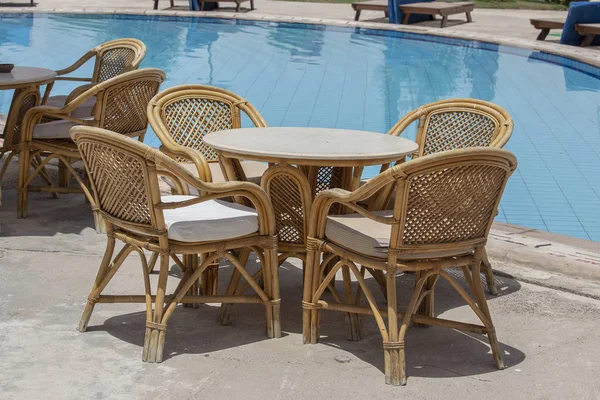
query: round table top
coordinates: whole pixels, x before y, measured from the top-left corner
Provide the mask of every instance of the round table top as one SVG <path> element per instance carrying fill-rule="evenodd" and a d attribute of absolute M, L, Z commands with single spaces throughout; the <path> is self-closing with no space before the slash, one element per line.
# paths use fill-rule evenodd
<path fill-rule="evenodd" d="M 292 127 L 270 127 L 266 128 L 247 128 L 218 131 L 205 136 L 202 140 L 226 157 L 249 160 L 265 161 L 317 166 L 344 166 L 375 165 L 396 161 L 416 151 L 419 147 L 416 143 L 407 139 L 374 132 L 340 129 Z"/>
<path fill-rule="evenodd" d="M 24 85 L 40 83 L 51 81 L 56 77 L 56 72 L 52 70 L 43 68 L 33 67 L 23 67 L 15 66 L 13 70 L 9 73 L 0 73 L 0 89 L 13 89 Z"/>

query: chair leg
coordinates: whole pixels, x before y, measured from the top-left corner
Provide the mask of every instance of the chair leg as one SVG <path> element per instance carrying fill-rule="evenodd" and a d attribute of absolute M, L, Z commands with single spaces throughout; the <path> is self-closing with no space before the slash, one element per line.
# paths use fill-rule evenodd
<path fill-rule="evenodd" d="M 70 173 L 68 169 L 62 160 L 59 160 L 58 165 L 58 186 L 63 187 L 69 187 Z"/>
<path fill-rule="evenodd" d="M 397 304 L 396 275 L 394 269 L 389 269 L 386 273 L 387 306 L 388 318 L 388 340 L 383 342 L 384 352 L 384 362 L 385 384 L 400 385 L 406 384 L 405 358 L 404 351 L 404 343 L 400 341 L 399 335 L 397 315 Z"/>
<path fill-rule="evenodd" d="M 226 290 L 226 295 L 231 296 L 235 294 L 238 287 L 241 279 L 241 275 L 238 270 L 234 268 L 233 272 Z M 226 325 L 230 322 L 231 312 L 233 304 L 229 303 L 223 303 L 221 306 L 220 313 L 218 321 L 220 325 Z M 243 249 L 240 253 L 238 258 L 242 265 L 246 265 L 249 257 L 250 251 L 249 249 Z"/>
<path fill-rule="evenodd" d="M 207 268 L 203 273 L 201 277 L 201 289 L 204 295 L 209 295 L 209 296 L 218 294 L 218 274 L 219 264 L 218 260 Z M 207 255 L 202 255 L 201 258 L 203 258 Z"/>
<path fill-rule="evenodd" d="M 86 332 L 90 318 L 101 291 L 105 285 L 103 282 L 105 281 L 110 270 L 110 266 L 115 247 L 115 238 L 110 234 L 107 239 L 107 246 L 93 285 L 88 298 L 86 306 L 84 310 L 77 329 L 80 332 Z M 107 284 L 114 273 L 107 277 L 108 279 Z"/>
<path fill-rule="evenodd" d="M 482 265 L 483 270 L 485 274 L 489 293 L 493 295 L 498 295 L 498 290 L 494 279 L 493 270 L 488 258 L 487 253 L 485 248 L 483 248 L 479 255 L 481 259 Z"/>
<path fill-rule="evenodd" d="M 21 149 L 19 157 L 18 184 L 18 191 L 17 214 L 17 218 L 27 218 L 27 206 L 28 188 L 25 184 L 27 181 L 30 163 L 30 153 L 29 149 Z"/>
<path fill-rule="evenodd" d="M 10 162 L 13 157 L 14 157 L 15 153 L 14 151 L 9 151 L 8 154 L 7 158 L 4 163 L 2 168 L 0 171 L 0 182 L 1 182 L 8 168 Z M 0 155 L 0 158 L 2 158 L 6 152 L 2 152 Z"/>
<path fill-rule="evenodd" d="M 318 327 L 318 320 L 316 315 L 319 311 L 312 307 L 312 298 L 320 279 L 319 274 L 320 261 L 321 257 L 321 252 L 313 250 L 308 250 L 306 257 L 306 266 L 304 272 L 303 295 L 303 344 L 317 343 L 319 338 Z"/>
<path fill-rule="evenodd" d="M 345 316 L 348 328 L 347 339 L 351 341 L 358 341 L 362 339 L 361 330 L 361 326 L 360 317 L 358 314 L 350 313 L 346 313 Z M 349 267 L 345 264 L 342 268 L 342 273 L 344 284 L 344 289 L 346 301 L 347 305 L 354 305 L 353 295 L 352 290 L 352 285 L 350 275 Z"/>
<path fill-rule="evenodd" d="M 417 310 L 415 314 L 431 317 L 434 317 L 435 304 L 435 300 L 434 289 L 438 279 L 439 275 L 434 275 L 429 277 L 425 283 L 420 295 L 423 299 L 417 305 Z M 417 271 L 415 279 L 415 285 L 417 284 L 423 273 Z M 431 325 L 413 323 L 415 327 L 420 327 L 427 328 Z"/>
<path fill-rule="evenodd" d="M 267 329 L 267 334 L 269 338 L 281 338 L 280 298 L 279 275 L 278 255 L 276 249 L 265 249 L 264 252 L 265 265 L 263 267 L 263 272 L 262 276 L 264 281 L 264 285 L 265 291 L 270 300 L 270 304 L 266 305 L 265 309 Z"/>
<path fill-rule="evenodd" d="M 476 263 L 472 268 L 473 294 L 478 305 L 482 312 L 488 320 L 489 326 L 485 326 L 488 330 L 487 334 L 491 349 L 497 368 L 501 370 L 505 368 L 501 351 L 493 324 L 486 297 L 483 288 L 480 276 L 480 263 Z"/>
<path fill-rule="evenodd" d="M 198 255 L 194 254 L 183 255 L 184 265 L 186 270 L 189 270 L 190 274 L 194 272 L 198 266 Z M 195 282 L 189 290 L 187 294 L 191 296 L 196 296 L 200 294 L 200 286 L 198 282 Z M 200 304 L 196 303 L 184 303 L 182 307 L 191 308 L 199 308 Z"/>
<path fill-rule="evenodd" d="M 156 297 L 153 310 L 151 302 L 147 302 L 147 314 L 146 329 L 142 359 L 144 362 L 154 362 L 159 363 L 163 361 L 163 354 L 166 331 L 166 321 L 162 320 L 165 302 L 169 263 L 169 253 L 160 253 L 160 266 Z"/>

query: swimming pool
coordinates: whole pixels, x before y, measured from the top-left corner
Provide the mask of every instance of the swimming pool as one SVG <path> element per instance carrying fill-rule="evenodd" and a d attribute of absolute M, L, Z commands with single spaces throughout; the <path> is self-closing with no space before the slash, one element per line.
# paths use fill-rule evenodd
<path fill-rule="evenodd" d="M 271 126 L 305 126 L 361 129 L 385 133 L 402 115 L 422 104 L 450 97 L 473 97 L 494 102 L 506 108 L 515 119 L 515 131 L 507 146 L 519 158 L 519 167 L 506 189 L 497 220 L 551 232 L 600 241 L 600 69 L 556 56 L 496 45 L 394 32 L 311 25 L 172 17 L 65 15 L 0 15 L 0 60 L 21 65 L 42 66 L 54 69 L 64 68 L 95 45 L 119 37 L 135 37 L 146 42 L 148 52 L 142 66 L 162 68 L 168 75 L 163 88 L 184 83 L 212 84 L 231 90 L 245 97 L 256 106 Z M 11 95 L 0 91 L 0 112 L 7 112 Z M 74 86 L 60 83 L 55 86 L 55 93 L 67 93 Z M 145 142 L 156 147 L 160 143 L 150 131 Z M 377 170 L 369 169 L 365 176 L 372 176 Z M 406 137 L 415 138 L 413 129 Z"/>

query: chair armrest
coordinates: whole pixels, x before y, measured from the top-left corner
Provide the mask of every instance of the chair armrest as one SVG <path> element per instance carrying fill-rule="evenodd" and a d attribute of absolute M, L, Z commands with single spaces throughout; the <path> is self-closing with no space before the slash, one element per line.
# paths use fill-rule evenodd
<path fill-rule="evenodd" d="M 97 55 L 97 52 L 94 50 L 90 50 L 92 51 L 89 51 L 69 67 L 59 70 L 55 71 L 57 75 L 57 77 L 62 77 L 62 76 L 73 72 L 83 65 L 84 64 L 89 60 Z M 67 78 L 60 78 L 63 79 L 69 79 Z M 82 79 L 86 79 L 88 78 L 84 78 Z M 90 80 L 91 82 L 91 77 Z"/>
<path fill-rule="evenodd" d="M 73 77 L 61 77 L 59 76 L 55 78 L 55 81 L 68 81 L 87 82 L 91 82 L 92 80 L 92 78 Z"/>
<path fill-rule="evenodd" d="M 417 120 L 426 115 L 426 110 L 422 108 L 414 110 L 407 114 L 403 117 L 388 131 L 388 135 L 396 136 L 400 136 L 406 129 L 409 126 Z M 419 125 L 421 125 L 422 121 L 419 121 Z"/>
<path fill-rule="evenodd" d="M 33 129 L 35 125 L 41 123 L 42 117 L 49 117 L 62 120 L 67 120 L 72 121 L 81 125 L 91 126 L 95 126 L 95 120 L 86 120 L 75 118 L 70 115 L 71 110 L 72 109 L 66 106 L 62 108 L 47 106 L 36 106 L 27 111 L 23 119 L 23 124 L 21 134 L 21 142 L 30 142 L 33 138 Z"/>
<path fill-rule="evenodd" d="M 90 84 L 85 84 L 77 87 L 68 95 L 65 101 L 65 105 L 72 101 L 73 100 L 78 96 L 94 86 L 93 84 L 89 83 Z"/>
<path fill-rule="evenodd" d="M 309 225 L 309 237 L 323 237 L 327 218 L 330 210 L 331 206 L 337 203 L 350 209 L 365 217 L 377 222 L 389 225 L 398 222 L 392 217 L 385 217 L 379 216 L 367 210 L 358 203 L 367 199 L 376 194 L 379 190 L 395 181 L 394 172 L 392 169 L 388 169 L 368 182 L 364 185 L 352 192 L 338 188 L 325 190 L 319 193 L 313 202 Z"/>
<path fill-rule="evenodd" d="M 200 193 L 207 193 L 207 194 L 196 198 L 180 202 L 170 203 L 159 203 L 156 208 L 165 209 L 174 209 L 184 207 L 214 199 L 229 198 L 235 196 L 239 196 L 248 199 L 254 206 L 259 216 L 259 229 L 261 234 L 266 235 L 275 235 L 275 216 L 269 199 L 265 191 L 259 186 L 250 182 L 241 182 L 237 181 L 213 183 L 209 182 L 205 182 L 192 175 L 172 159 L 156 149 L 153 153 L 155 163 L 160 170 L 165 170 L 172 174 L 179 179 L 181 183 L 186 183 L 191 186 L 196 188 Z"/>
<path fill-rule="evenodd" d="M 207 182 L 212 182 L 212 178 L 209 165 L 205 159 L 200 152 L 192 149 L 181 146 L 176 148 L 172 147 L 166 147 L 165 145 L 161 145 L 159 150 L 174 159 L 178 158 L 182 158 L 192 163 L 196 166 L 198 172 L 198 176 L 202 181 Z"/>

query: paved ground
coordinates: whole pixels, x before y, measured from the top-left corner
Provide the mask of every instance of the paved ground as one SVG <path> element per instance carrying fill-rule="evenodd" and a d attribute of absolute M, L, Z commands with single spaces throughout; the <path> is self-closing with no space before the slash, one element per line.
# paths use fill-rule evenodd
<path fill-rule="evenodd" d="M 381 340 L 374 321 L 363 318 L 366 334 L 362 342 L 347 342 L 342 315 L 323 314 L 322 344 L 302 346 L 300 334 L 301 271 L 296 264 L 286 263 L 281 270 L 284 338 L 268 341 L 263 334 L 261 306 L 236 306 L 231 326 L 218 326 L 215 322 L 218 312 L 217 305 L 208 305 L 196 310 L 179 307 L 170 323 L 166 346 L 167 358 L 162 364 L 146 364 L 141 361 L 145 316 L 142 305 L 98 305 L 87 333 L 78 333 L 75 329 L 103 251 L 104 237 L 94 232 L 89 209 L 80 196 L 66 196 L 54 201 L 43 195 L 33 195 L 29 220 L 15 220 L 15 191 L 6 190 L 0 212 L 3 233 L 0 239 L 0 364 L 0 399 L 78 399 L 82 398 L 139 399 L 169 398 L 174 399 L 267 399 L 412 398 L 507 399 L 596 399 L 600 398 L 600 354 L 598 321 L 600 317 L 600 301 L 499 277 L 501 296 L 489 298 L 508 369 L 496 371 L 485 338 L 440 328 L 411 328 L 408 337 L 408 387 L 384 386 Z M 137 258 L 131 257 L 116 276 L 108 291 L 115 293 L 141 293 L 142 283 Z M 441 284 L 436 298 L 440 315 L 474 322 L 472 315 L 446 285 Z M 398 301 L 403 305 L 412 283 L 412 276 L 398 277 L 398 285 L 407 289 Z M 177 284 L 177 271 L 173 268 L 170 288 Z M 231 268 L 223 266 L 222 275 L 226 277 Z"/>
<path fill-rule="evenodd" d="M 533 17 L 547 17 L 558 18 L 566 16 L 566 12 L 554 11 L 500 10 L 476 9 L 473 13 L 474 23 L 464 24 L 464 16 L 458 15 L 452 17 L 448 27 L 469 32 L 478 32 L 509 37 L 535 40 L 537 33 L 529 23 L 529 19 Z M 266 0 L 255 0 L 256 10 L 248 13 L 278 15 L 327 19 L 354 20 L 354 12 L 349 4 L 334 4 L 294 2 Z M 125 3 L 121 0 L 104 0 L 100 2 L 96 0 L 36 0 L 36 8 L 41 9 L 68 8 L 124 9 L 137 10 L 151 10 L 154 3 L 150 0 L 129 0 Z M 382 21 L 383 13 L 363 10 L 360 21 Z M 185 0 L 175 0 L 175 10 L 187 10 L 189 2 Z M 159 9 L 170 9 L 168 0 L 159 0 Z M 230 12 L 234 9 L 229 7 L 227 3 L 223 3 L 222 11 Z M 439 20 L 436 22 L 424 23 L 425 26 L 439 26 Z M 1 1 L 0 4 L 7 6 L 8 2 Z M 10 3 L 22 7 L 23 3 Z M 244 7 L 249 7 L 249 3 L 244 3 Z"/>

